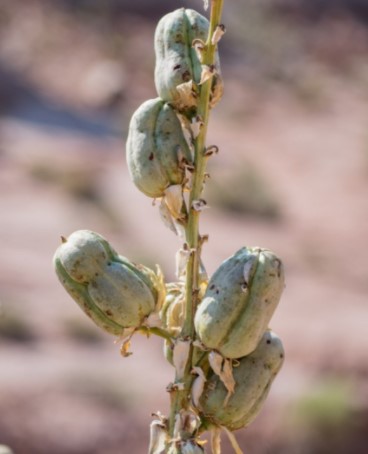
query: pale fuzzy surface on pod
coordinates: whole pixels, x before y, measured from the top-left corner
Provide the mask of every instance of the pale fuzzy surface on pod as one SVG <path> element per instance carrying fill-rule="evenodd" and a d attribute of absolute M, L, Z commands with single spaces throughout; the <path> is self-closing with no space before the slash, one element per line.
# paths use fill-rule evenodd
<path fill-rule="evenodd" d="M 103 237 L 93 232 L 83 230 L 73 233 L 57 250 L 54 257 L 55 269 L 60 281 L 67 291 L 89 317 L 100 327 L 111 334 L 118 335 L 123 333 L 124 328 L 139 327 L 145 318 L 154 311 L 159 309 L 165 290 L 158 277 L 153 271 L 141 265 L 135 265 L 117 254 L 109 245 Z"/>
<path fill-rule="evenodd" d="M 243 247 L 221 265 L 210 280 L 204 298 L 198 307 L 195 317 L 195 328 L 198 336 L 206 347 L 219 351 L 224 357 L 233 358 L 239 358 L 247 355 L 254 351 L 267 327 L 280 299 L 284 286 L 284 275 L 283 266 L 279 258 L 269 250 L 258 248 Z"/>
<path fill-rule="evenodd" d="M 174 11 L 164 16 L 158 23 L 155 34 L 155 52 L 156 56 L 155 79 L 155 83 L 157 91 L 160 97 L 166 101 L 171 103 L 179 110 L 189 110 L 197 105 L 196 96 L 183 96 L 181 91 L 177 89 L 177 87 L 192 80 L 197 84 L 201 81 L 202 66 L 195 49 L 191 46 L 194 40 L 199 39 L 206 42 L 209 28 L 209 23 L 207 19 L 194 10 L 181 8 Z M 211 104 L 213 106 L 220 100 L 223 90 L 223 83 L 220 74 L 220 66 L 218 54 L 216 52 L 216 69 L 217 73 L 213 78 Z"/>
<path fill-rule="evenodd" d="M 81 230 L 73 233 L 69 236 L 66 242 L 67 246 L 61 245 L 58 250 L 58 256 L 63 264 L 65 271 L 69 274 L 71 278 L 80 283 L 86 283 L 94 276 L 97 268 L 104 267 L 116 254 L 104 238 L 95 232 L 87 230 Z"/>
<path fill-rule="evenodd" d="M 229 399 L 225 406 L 228 392 L 218 376 L 211 371 L 206 383 L 204 391 L 200 400 L 200 408 L 205 417 L 208 422 L 217 426 L 222 426 L 227 427 L 231 431 L 239 429 L 248 425 L 254 420 L 259 413 L 268 394 L 272 383 L 283 363 L 284 359 L 284 350 L 281 341 L 276 334 L 270 331 L 266 331 L 255 351 L 251 354 L 243 358 L 240 358 L 237 367 L 233 367 L 233 374 L 235 381 L 235 392 Z"/>
<path fill-rule="evenodd" d="M 184 137 L 180 122 L 173 108 L 160 99 L 156 98 L 145 102 L 136 110 L 131 119 L 126 147 L 127 162 L 130 175 L 137 188 L 148 196 L 155 198 L 162 197 L 166 188 L 172 185 L 182 184 L 185 174 L 184 168 L 180 160 L 184 158 L 191 163 L 191 154 L 187 143 Z"/>

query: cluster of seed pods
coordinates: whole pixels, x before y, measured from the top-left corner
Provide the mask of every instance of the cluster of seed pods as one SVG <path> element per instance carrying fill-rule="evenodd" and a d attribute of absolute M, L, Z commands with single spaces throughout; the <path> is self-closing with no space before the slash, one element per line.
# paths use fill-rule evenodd
<path fill-rule="evenodd" d="M 176 379 L 169 389 L 181 389 L 186 364 L 191 361 L 192 380 L 187 399 L 191 403 L 175 415 L 175 430 L 169 434 L 168 419 L 160 414 L 151 424 L 151 438 L 149 454 L 158 454 L 163 451 L 175 454 L 199 454 L 205 452 L 198 437 L 207 429 L 217 434 L 220 427 L 229 432 L 245 427 L 256 417 L 283 362 L 284 353 L 281 341 L 269 328 L 269 323 L 280 299 L 284 284 L 284 271 L 280 259 L 268 249 L 243 247 L 221 264 L 209 281 L 205 276 L 202 280 L 194 320 L 194 338 L 182 338 L 185 308 L 185 260 L 188 256 L 188 249 L 179 250 L 177 272 L 178 282 L 164 283 L 162 273 L 134 263 L 117 253 L 101 235 L 87 230 L 80 230 L 63 240 L 54 257 L 55 269 L 62 284 L 70 295 L 97 326 L 111 334 L 124 338 L 137 331 L 155 332 L 165 338 L 165 357 L 176 368 Z M 178 234 L 177 225 L 185 225 L 188 211 L 184 195 L 188 188 L 188 171 L 194 166 L 193 145 L 196 133 L 197 103 L 200 86 L 211 71 L 210 107 L 214 106 L 221 97 L 223 89 L 218 54 L 213 68 L 206 68 L 201 61 L 201 46 L 207 38 L 209 27 L 208 20 L 195 11 L 181 8 L 163 17 L 158 24 L 155 35 L 156 70 L 155 81 L 158 97 L 144 102 L 132 116 L 126 147 L 128 168 L 132 180 L 139 190 L 149 197 L 161 200 L 160 212 L 166 223 Z M 218 441 L 215 436 L 212 452 L 219 453 Z"/>

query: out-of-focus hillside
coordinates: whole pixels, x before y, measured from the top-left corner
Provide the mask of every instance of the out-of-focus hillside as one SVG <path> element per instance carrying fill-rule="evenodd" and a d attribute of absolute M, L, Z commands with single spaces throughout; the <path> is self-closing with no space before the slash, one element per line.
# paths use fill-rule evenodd
<path fill-rule="evenodd" d="M 10 444 L 16 454 L 122 454 L 146 452 L 151 412 L 168 410 L 167 386 L 174 372 L 164 360 L 160 340 L 133 338 L 133 357 L 121 359 L 118 345 L 94 327 L 62 289 L 53 272 L 51 260 L 61 236 L 85 228 L 101 232 L 123 255 L 149 266 L 160 263 L 168 280 L 174 279 L 174 256 L 181 243 L 160 221 L 158 209 L 136 189 L 127 174 L 124 146 L 130 115 L 144 100 L 155 97 L 153 38 L 155 22 L 163 13 L 180 6 L 202 9 L 203 1 L 81 1 L 1 0 L 0 5 L 0 387 L 0 443 Z M 202 231 L 211 237 L 203 253 L 208 272 L 212 274 L 223 260 L 244 245 L 260 245 L 274 250 L 285 261 L 287 286 L 271 327 L 282 337 L 286 351 L 286 364 L 275 382 L 263 412 L 252 426 L 237 433 L 245 453 L 366 454 L 368 417 L 367 306 L 368 285 L 366 249 L 368 234 L 368 11 L 364 1 L 251 0 L 225 3 L 224 20 L 228 29 L 220 48 L 226 95 L 213 112 L 208 137 L 221 151 L 210 163 L 210 175 L 205 196 L 211 209 L 204 212 Z M 224 454 L 232 452 L 224 439 Z"/>

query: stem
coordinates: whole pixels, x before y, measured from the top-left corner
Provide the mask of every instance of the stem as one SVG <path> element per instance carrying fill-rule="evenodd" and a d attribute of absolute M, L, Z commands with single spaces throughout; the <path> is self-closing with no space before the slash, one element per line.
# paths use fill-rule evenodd
<path fill-rule="evenodd" d="M 186 270 L 185 301 L 184 322 L 180 338 L 193 341 L 195 336 L 194 325 L 194 315 L 198 303 L 199 289 L 199 271 L 201 260 L 201 244 L 199 232 L 199 222 L 200 212 L 193 209 L 193 202 L 201 198 L 204 182 L 207 159 L 204 154 L 210 110 L 209 104 L 212 84 L 212 78 L 201 84 L 200 89 L 197 113 L 203 123 L 200 133 L 195 141 L 194 171 L 189 201 L 190 206 L 186 228 L 186 241 L 191 253 L 189 257 Z M 182 391 L 176 390 L 171 393 L 171 405 L 169 421 L 169 432 L 171 437 L 173 436 L 175 417 L 181 409 L 188 409 L 190 402 L 190 391 L 193 380 L 193 375 L 191 375 L 193 347 L 191 346 L 184 376 L 184 387 Z M 203 64 L 210 66 L 215 63 L 216 45 L 211 44 L 211 38 L 216 27 L 220 22 L 223 4 L 223 0 L 211 0 L 211 8 L 209 32 L 205 48 L 203 52 Z"/>
<path fill-rule="evenodd" d="M 168 332 L 163 329 L 156 327 L 147 327 L 141 326 L 138 331 L 139 333 L 148 335 L 153 334 L 166 340 L 167 340 L 172 343 L 173 342 L 173 338 Z"/>

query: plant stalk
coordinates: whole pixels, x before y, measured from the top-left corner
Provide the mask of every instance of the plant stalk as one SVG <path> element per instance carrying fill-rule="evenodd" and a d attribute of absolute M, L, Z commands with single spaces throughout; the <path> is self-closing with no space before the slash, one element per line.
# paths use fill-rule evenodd
<path fill-rule="evenodd" d="M 189 198 L 189 210 L 186 228 L 186 242 L 190 252 L 186 270 L 184 323 L 181 334 L 181 339 L 193 341 L 195 336 L 194 325 L 194 317 L 199 295 L 199 278 L 201 258 L 201 248 L 202 244 L 199 232 L 199 224 L 200 212 L 194 209 L 193 202 L 201 199 L 204 183 L 207 160 L 205 156 L 206 139 L 210 110 L 209 104 L 211 91 L 212 77 L 200 86 L 197 114 L 203 124 L 199 134 L 195 141 L 194 171 L 192 178 L 192 186 Z M 191 346 L 185 370 L 184 378 L 180 381 L 184 382 L 184 390 L 175 390 L 171 392 L 171 405 L 169 421 L 169 435 L 173 437 L 175 418 L 181 409 L 188 409 L 190 402 L 190 391 L 193 380 L 193 375 L 191 375 L 193 347 Z M 211 0 L 211 7 L 209 33 L 202 57 L 202 64 L 210 66 L 215 64 L 216 45 L 211 44 L 212 34 L 221 21 L 221 17 L 224 0 Z"/>

